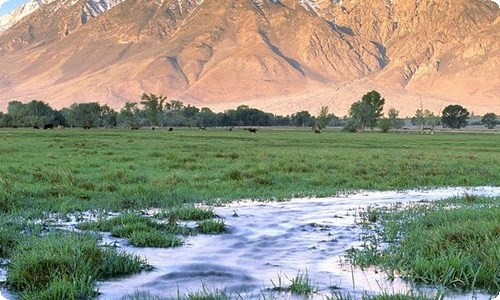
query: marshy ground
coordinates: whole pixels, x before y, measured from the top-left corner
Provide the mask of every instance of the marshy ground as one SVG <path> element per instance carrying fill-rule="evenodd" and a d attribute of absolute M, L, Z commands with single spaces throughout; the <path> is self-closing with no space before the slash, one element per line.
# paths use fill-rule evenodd
<path fill-rule="evenodd" d="M 500 140 L 497 134 L 439 133 L 433 135 L 368 133 L 363 135 L 326 131 L 317 136 L 308 130 L 261 130 L 255 135 L 243 130 L 157 130 L 153 131 L 99 130 L 86 131 L 74 129 L 46 131 L 1 129 L 0 204 L 2 228 L 0 232 L 0 257 L 20 262 L 39 261 L 33 249 L 51 249 L 53 242 L 47 234 L 54 225 L 47 221 L 55 215 L 65 218 L 66 214 L 77 216 L 84 211 L 98 214 L 145 211 L 152 208 L 165 211 L 191 204 L 218 205 L 240 199 L 279 200 L 310 196 L 324 197 L 356 190 L 403 190 L 422 187 L 469 186 L 500 186 Z M 345 271 L 338 267 L 339 256 L 351 245 L 361 245 L 356 236 L 361 230 L 350 219 L 355 213 L 347 214 L 323 198 L 303 200 L 304 207 L 293 211 L 294 200 L 287 209 L 286 203 L 215 208 L 215 213 L 223 217 L 205 224 L 200 220 L 192 221 L 190 229 L 169 227 L 169 218 L 159 220 L 165 224 L 157 227 L 145 221 L 129 222 L 91 231 L 108 232 L 104 237 L 115 241 L 132 256 L 122 256 L 90 247 L 99 243 L 91 233 L 84 238 L 67 235 L 63 240 L 95 255 L 86 269 L 75 269 L 83 276 L 63 276 L 61 280 L 45 277 L 27 285 L 16 285 L 15 281 L 8 279 L 9 287 L 20 290 L 26 288 L 25 299 L 48 299 L 72 288 L 75 293 L 65 298 L 96 297 L 95 281 L 103 299 L 122 297 L 108 292 L 118 288 L 134 294 L 132 289 L 173 291 L 173 296 L 198 290 L 204 283 L 209 290 L 227 288 L 228 293 L 244 286 L 250 296 L 268 287 L 273 290 L 280 278 L 284 281 L 307 272 L 317 289 L 322 292 L 333 286 L 352 285 L 350 266 Z M 63 252 L 53 261 L 47 255 L 44 270 L 74 264 L 66 259 Z M 102 282 L 108 277 L 144 270 L 147 264 L 154 266 L 152 271 Z M 193 227 L 199 232 L 224 231 L 222 235 L 193 235 Z M 364 202 L 357 195 L 348 203 L 352 209 Z M 181 289 L 177 282 L 188 282 L 191 277 L 199 280 Z M 133 246 L 180 246 L 180 248 L 138 248 Z M 192 272 L 196 269 L 210 273 L 197 276 Z M 269 263 L 263 267 L 246 258 Z M 363 283 L 359 280 L 354 292 L 362 290 Z M 337 198 L 335 205 L 342 205 L 344 198 Z M 222 278 L 217 279 L 209 274 L 221 274 Z M 369 285 L 369 290 L 373 290 L 378 281 Z M 192 257 L 176 257 L 192 253 Z M 378 272 L 381 281 L 385 272 Z M 499 196 L 498 190 L 489 196 Z M 190 251 L 199 246 L 200 252 Z M 61 247 L 71 253 L 74 249 Z M 405 199 L 407 194 L 396 196 Z M 350 225 L 340 226 L 349 220 Z M 204 256 L 211 261 L 203 262 Z"/>

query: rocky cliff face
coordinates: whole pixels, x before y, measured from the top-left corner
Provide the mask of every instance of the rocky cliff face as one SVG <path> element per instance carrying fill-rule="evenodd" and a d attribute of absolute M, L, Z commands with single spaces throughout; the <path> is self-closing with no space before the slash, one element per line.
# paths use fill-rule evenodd
<path fill-rule="evenodd" d="M 0 35 L 0 102 L 4 107 L 11 99 L 30 100 L 34 98 L 44 100 L 59 108 L 77 101 L 98 101 L 121 107 L 125 101 L 138 101 L 142 92 L 156 93 L 197 105 L 225 109 L 242 103 L 281 113 L 290 113 L 303 108 L 316 113 L 321 105 L 328 105 L 338 114 L 345 114 L 350 104 L 371 89 L 379 89 L 386 98 L 389 107 L 394 107 L 411 116 L 421 103 L 436 112 L 448 103 L 461 103 L 477 113 L 492 111 L 500 112 L 500 80 L 497 69 L 500 64 L 500 8 L 491 1 L 469 0 L 421 0 L 417 1 L 389 0 L 353 0 L 333 1 L 311 0 L 77 0 L 55 0 L 23 18 Z"/>

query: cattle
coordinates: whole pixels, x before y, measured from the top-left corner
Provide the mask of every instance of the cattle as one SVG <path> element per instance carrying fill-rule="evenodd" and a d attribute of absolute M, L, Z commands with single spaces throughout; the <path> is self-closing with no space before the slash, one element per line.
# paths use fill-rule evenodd
<path fill-rule="evenodd" d="M 231 127 L 228 128 L 229 131 L 232 131 L 233 129 L 232 125 Z"/>
<path fill-rule="evenodd" d="M 199 129 L 202 130 L 206 130 L 206 126 L 202 126 L 204 127 L 200 126 Z"/>
<path fill-rule="evenodd" d="M 150 129 L 155 130 L 155 127 L 154 126 Z"/>
<path fill-rule="evenodd" d="M 171 126 L 168 130 L 169 132 L 173 131 L 173 128 Z"/>
<path fill-rule="evenodd" d="M 54 127 L 54 124 L 50 123 L 51 124 L 45 124 L 43 127 L 44 130 L 51 129 L 55 128 Z"/>
<path fill-rule="evenodd" d="M 40 127 L 38 126 L 33 126 L 33 129 L 40 129 Z"/>
<path fill-rule="evenodd" d="M 250 133 L 256 133 L 257 131 L 257 129 L 255 128 L 250 128 L 248 129 Z"/>
<path fill-rule="evenodd" d="M 315 131 L 313 132 L 318 134 L 321 133 L 321 129 L 317 128 L 316 128 L 312 131 Z"/>
<path fill-rule="evenodd" d="M 57 128 L 60 129 L 64 129 L 64 126 L 62 125 L 58 125 Z"/>
<path fill-rule="evenodd" d="M 139 127 L 137 126 L 131 126 L 131 130 L 139 130 Z"/>
<path fill-rule="evenodd" d="M 85 130 L 88 130 L 92 127 L 87 125 L 86 125 L 83 127 Z"/>

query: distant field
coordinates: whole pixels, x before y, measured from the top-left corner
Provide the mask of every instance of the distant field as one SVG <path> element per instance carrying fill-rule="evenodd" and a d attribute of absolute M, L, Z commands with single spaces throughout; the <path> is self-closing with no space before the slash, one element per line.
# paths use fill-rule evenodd
<path fill-rule="evenodd" d="M 345 191 L 361 189 L 380 190 L 451 186 L 500 185 L 500 136 L 496 134 L 437 133 L 433 135 L 368 133 L 362 134 L 350 134 L 327 130 L 320 134 L 314 134 L 305 129 L 261 129 L 256 134 L 237 128 L 232 131 L 221 129 L 196 130 L 192 129 L 156 130 L 88 130 L 70 129 L 58 130 L 0 129 L 0 210 L 7 213 L 28 210 L 34 212 L 48 211 L 67 212 L 101 208 L 113 210 L 150 207 L 167 207 L 180 203 L 225 201 L 244 198 L 269 199 L 283 199 L 302 196 L 326 196 Z"/>

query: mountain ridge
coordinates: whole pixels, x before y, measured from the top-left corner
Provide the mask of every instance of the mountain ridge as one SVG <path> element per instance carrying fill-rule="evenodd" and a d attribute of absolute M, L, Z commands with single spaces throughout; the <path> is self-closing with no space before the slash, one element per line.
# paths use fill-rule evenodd
<path fill-rule="evenodd" d="M 172 0 L 156 1 L 134 0 L 107 2 L 81 0 L 72 2 L 56 0 L 43 6 L 21 20 L 0 35 L 0 104 L 15 99 L 19 100 L 42 99 L 58 107 L 81 101 L 98 101 L 119 108 L 127 101 L 137 102 L 142 92 L 158 93 L 189 103 L 223 110 L 232 105 L 246 104 L 280 113 L 292 113 L 300 108 L 318 112 L 320 106 L 327 105 L 338 114 L 346 114 L 351 103 L 369 90 L 380 89 L 389 106 L 397 108 L 405 115 L 412 115 L 421 104 L 437 113 L 447 103 L 461 103 L 478 113 L 493 111 L 500 112 L 500 82 L 496 70 L 500 64 L 500 24 L 499 9 L 496 4 L 477 0 L 428 1 L 412 2 L 368 0 L 361 3 L 357 1 L 250 0 L 246 1 Z"/>

